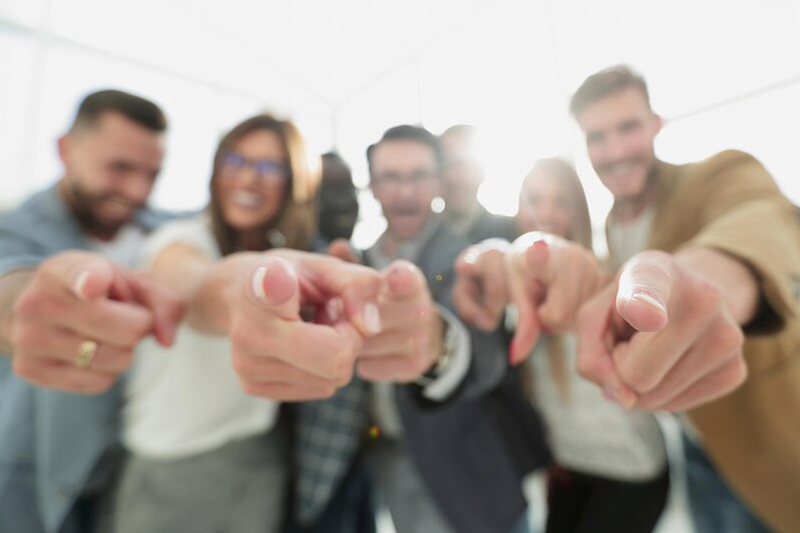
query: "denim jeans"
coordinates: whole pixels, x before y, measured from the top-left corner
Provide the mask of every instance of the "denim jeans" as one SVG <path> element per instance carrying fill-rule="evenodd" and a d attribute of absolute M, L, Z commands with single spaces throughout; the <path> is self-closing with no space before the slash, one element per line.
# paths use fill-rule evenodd
<path fill-rule="evenodd" d="M 700 446 L 684 435 L 683 440 L 684 455 L 686 460 L 688 499 L 693 522 L 697 533 L 770 533 L 770 529 L 763 524 L 730 489 Z"/>

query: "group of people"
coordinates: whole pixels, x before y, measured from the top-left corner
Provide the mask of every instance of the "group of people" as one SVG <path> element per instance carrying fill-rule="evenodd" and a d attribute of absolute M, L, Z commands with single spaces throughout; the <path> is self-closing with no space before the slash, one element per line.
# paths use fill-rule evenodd
<path fill-rule="evenodd" d="M 584 134 L 590 162 L 615 201 L 606 225 L 609 257 L 595 258 L 587 200 L 573 165 L 557 158 L 539 160 L 523 181 L 516 218 L 491 215 L 476 200 L 484 172 L 471 151 L 475 128 L 455 125 L 437 137 L 421 126 L 395 125 L 366 150 L 371 189 L 388 223 L 373 247 L 356 251 L 349 242 L 359 207 L 347 165 L 336 153 L 323 156 L 321 177 L 311 168 L 302 136 L 291 122 L 265 113 L 245 119 L 223 136 L 213 157 L 207 207 L 197 214 L 159 213 L 146 205 L 163 161 L 166 117 L 153 102 L 111 89 L 87 95 L 58 147 L 64 171 L 60 181 L 0 218 L 0 432 L 0 531 L 9 533 L 146 532 L 372 533 L 379 504 L 389 510 L 397 532 L 518 533 L 531 531 L 522 481 L 535 470 L 547 473 L 547 532 L 652 532 L 665 506 L 670 485 L 667 451 L 655 411 L 672 412 L 680 421 L 691 513 L 697 532 L 797 532 L 800 528 L 800 330 L 800 218 L 763 167 L 751 155 L 729 150 L 697 163 L 676 166 L 657 159 L 653 144 L 663 122 L 651 108 L 644 78 L 623 65 L 594 73 L 574 92 L 570 110 Z M 441 215 L 430 207 L 437 196 L 446 200 Z"/>

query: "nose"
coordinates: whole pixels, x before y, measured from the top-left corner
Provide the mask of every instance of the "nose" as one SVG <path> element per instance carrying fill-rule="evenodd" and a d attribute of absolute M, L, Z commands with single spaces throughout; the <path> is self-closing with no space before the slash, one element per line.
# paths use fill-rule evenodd
<path fill-rule="evenodd" d="M 152 190 L 154 183 L 152 176 L 142 173 L 137 173 L 126 180 L 123 192 L 127 200 L 136 204 L 142 204 L 146 202 Z"/>
<path fill-rule="evenodd" d="M 623 137 L 615 132 L 608 135 L 605 148 L 605 152 L 609 161 L 614 162 L 627 158 L 628 154 L 628 150 L 627 145 Z"/>
<path fill-rule="evenodd" d="M 398 184 L 397 191 L 397 196 L 403 198 L 410 198 L 414 196 L 417 190 L 417 185 L 410 180 L 403 180 Z"/>

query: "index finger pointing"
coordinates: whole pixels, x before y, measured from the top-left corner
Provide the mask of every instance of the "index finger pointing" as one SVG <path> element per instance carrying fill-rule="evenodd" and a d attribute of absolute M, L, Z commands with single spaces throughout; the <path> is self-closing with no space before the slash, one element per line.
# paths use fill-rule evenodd
<path fill-rule="evenodd" d="M 635 329 L 639 331 L 658 331 L 664 328 L 668 322 L 668 305 L 670 298 L 673 280 L 672 257 L 663 252 L 653 251 L 647 251 L 636 255 L 624 265 L 620 274 L 616 299 L 616 308 L 621 317 Z"/>

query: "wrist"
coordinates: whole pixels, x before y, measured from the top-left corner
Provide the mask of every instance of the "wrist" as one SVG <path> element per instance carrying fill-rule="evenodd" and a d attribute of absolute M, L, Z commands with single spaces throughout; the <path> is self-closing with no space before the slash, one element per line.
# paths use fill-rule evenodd
<path fill-rule="evenodd" d="M 415 380 L 416 384 L 424 387 L 432 383 L 447 371 L 453 359 L 455 348 L 455 332 L 443 318 L 437 312 L 436 316 L 437 324 L 433 349 L 437 356 L 431 365 L 425 373 Z"/>

